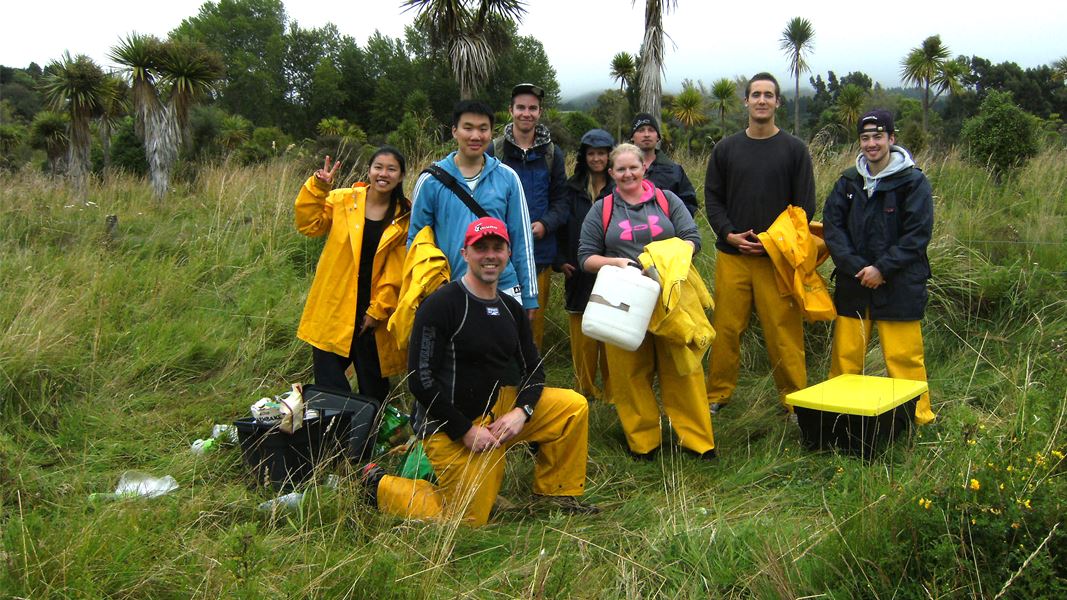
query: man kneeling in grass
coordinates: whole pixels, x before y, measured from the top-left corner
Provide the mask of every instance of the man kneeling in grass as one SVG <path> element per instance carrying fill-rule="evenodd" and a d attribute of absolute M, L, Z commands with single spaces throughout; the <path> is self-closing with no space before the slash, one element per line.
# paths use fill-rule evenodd
<path fill-rule="evenodd" d="M 485 525 L 503 479 L 506 450 L 520 442 L 536 443 L 533 492 L 551 498 L 556 506 L 569 513 L 594 513 L 598 509 L 577 499 L 584 491 L 587 464 L 588 406 L 586 399 L 574 391 L 544 387 L 544 374 L 529 322 L 519 302 L 498 291 L 497 282 L 510 257 L 510 241 L 505 223 L 486 216 L 468 225 L 462 255 L 467 265 L 466 274 L 430 295 L 417 310 L 409 350 L 410 389 L 417 400 L 414 423 L 440 484 L 389 476 L 373 463 L 364 468 L 363 476 L 374 502 L 382 511 L 408 518 L 457 518 L 472 526 Z"/>
<path fill-rule="evenodd" d="M 871 110 L 858 121 L 858 132 L 861 151 L 854 166 L 843 173 L 825 202 L 824 213 L 825 239 L 837 271 L 834 301 L 838 316 L 835 321 L 830 376 L 863 373 L 866 349 L 875 323 L 890 378 L 927 381 L 920 324 L 928 299 L 926 283 L 931 273 L 926 251 L 932 235 L 933 219 L 932 191 L 929 182 L 905 149 L 895 144 L 893 116 L 885 110 Z M 915 423 L 925 424 L 935 419 L 927 392 L 916 402 Z"/>

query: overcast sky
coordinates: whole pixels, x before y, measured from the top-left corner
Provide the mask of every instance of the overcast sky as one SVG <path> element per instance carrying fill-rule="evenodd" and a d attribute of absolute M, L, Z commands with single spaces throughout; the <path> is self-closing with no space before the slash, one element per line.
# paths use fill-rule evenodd
<path fill-rule="evenodd" d="M 809 60 L 813 73 L 862 71 L 889 88 L 899 84 L 899 64 L 904 55 L 929 35 L 939 34 L 953 54 L 978 55 L 997 63 L 1012 60 L 1024 68 L 1047 64 L 1067 54 L 1067 12 L 1059 1 L 1018 0 L 1014 2 L 903 0 L 873 3 L 828 1 L 813 4 L 781 0 L 744 1 L 679 0 L 677 9 L 665 18 L 665 28 L 673 43 L 667 42 L 665 91 L 678 90 L 684 78 L 705 81 L 768 70 L 787 81 L 787 61 L 779 48 L 780 34 L 789 19 L 797 15 L 811 20 L 815 30 L 815 49 Z M 23 0 L 8 0 L 0 11 L 0 65 L 23 67 L 34 61 L 43 67 L 65 51 L 87 54 L 106 67 L 106 53 L 123 35 L 134 31 L 162 36 L 199 11 L 202 0 L 138 0 L 52 0 L 44 13 L 40 4 Z M 608 75 L 611 57 L 619 51 L 638 52 L 643 30 L 643 1 L 634 6 L 630 0 L 527 0 L 528 11 L 519 31 L 541 40 L 556 71 L 564 99 L 590 91 L 617 86 Z M 397 38 L 415 15 L 399 11 L 400 0 L 286 1 L 287 16 L 307 28 L 332 22 L 362 45 L 375 30 Z"/>

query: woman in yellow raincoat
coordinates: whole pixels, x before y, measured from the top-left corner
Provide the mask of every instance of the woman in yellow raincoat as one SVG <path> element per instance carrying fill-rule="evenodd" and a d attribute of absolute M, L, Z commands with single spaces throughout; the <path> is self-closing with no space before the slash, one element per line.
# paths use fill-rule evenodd
<path fill-rule="evenodd" d="M 404 156 L 395 148 L 383 146 L 371 156 L 368 183 L 359 182 L 351 187 L 331 189 L 341 164 L 326 157 L 323 166 L 304 183 L 295 202 L 295 222 L 299 232 L 310 237 L 327 236 L 297 333 L 298 338 L 312 345 L 314 377 L 316 385 L 347 391 L 351 390 L 345 371 L 353 364 L 361 394 L 384 400 L 390 391 L 388 377 L 403 372 L 406 361 L 384 324 L 396 308 L 406 250 L 405 244 L 410 214 L 410 202 L 405 198 L 402 187 L 406 166 Z"/>

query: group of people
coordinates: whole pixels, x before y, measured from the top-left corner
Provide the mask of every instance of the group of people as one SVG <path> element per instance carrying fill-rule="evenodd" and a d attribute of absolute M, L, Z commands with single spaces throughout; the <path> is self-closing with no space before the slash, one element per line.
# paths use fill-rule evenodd
<path fill-rule="evenodd" d="M 385 401 L 391 376 L 405 374 L 415 400 L 413 426 L 435 471 L 437 483 L 391 476 L 372 463 L 360 472 L 372 503 L 384 511 L 410 518 L 458 518 L 474 527 L 486 523 L 503 479 L 506 450 L 527 441 L 534 453 L 534 492 L 567 512 L 590 513 L 597 509 L 579 499 L 585 489 L 588 437 L 588 396 L 614 403 L 632 457 L 652 459 L 663 443 L 660 404 L 682 449 L 698 459 L 716 459 L 711 417 L 730 401 L 737 384 L 740 340 L 754 308 L 761 322 L 777 388 L 782 397 L 807 385 L 802 314 L 791 297 L 782 293 L 760 236 L 787 207 L 800 207 L 810 222 L 815 210 L 814 174 L 806 145 L 774 124 L 781 93 L 773 75 L 755 75 L 744 90 L 749 126 L 715 145 L 705 179 L 705 214 L 717 238 L 713 322 L 697 304 L 693 317 L 715 331 L 708 372 L 676 337 L 652 328 L 634 352 L 585 337 L 580 323 L 601 268 L 667 264 L 707 294 L 691 261 L 703 243 L 696 223 L 697 195 L 683 169 L 659 151 L 660 129 L 655 116 L 639 113 L 632 122 L 631 143 L 618 143 L 604 130 L 594 129 L 582 135 L 572 177 L 565 177 L 565 157 L 542 122 L 544 90 L 534 84 L 515 85 L 503 135 L 493 140 L 494 113 L 484 102 L 465 100 L 455 106 L 451 132 L 458 148 L 419 175 L 410 203 L 402 194 L 406 160 L 396 148 L 382 147 L 370 157 L 369 182 L 334 189 L 339 165 L 329 160 L 304 183 L 296 201 L 296 226 L 303 235 L 327 237 L 297 335 L 312 346 L 315 383 L 350 392 L 345 370 L 353 367 L 361 393 Z M 835 321 L 831 375 L 861 372 L 872 325 L 876 325 L 890 376 L 926 380 L 920 326 L 930 272 L 926 252 L 932 229 L 931 187 L 906 150 L 895 144 L 892 114 L 875 109 L 858 121 L 859 155 L 835 186 L 824 206 L 825 239 L 836 268 Z M 563 272 L 576 390 L 547 387 L 540 353 L 552 272 Z M 915 409 L 918 424 L 934 419 L 926 394 Z"/>

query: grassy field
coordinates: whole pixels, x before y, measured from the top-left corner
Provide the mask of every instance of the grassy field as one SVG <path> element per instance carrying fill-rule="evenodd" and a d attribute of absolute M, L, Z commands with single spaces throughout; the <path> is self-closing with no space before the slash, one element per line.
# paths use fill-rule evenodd
<path fill-rule="evenodd" d="M 518 451 L 512 455 L 502 495 L 512 503 L 485 529 L 407 522 L 378 514 L 361 502 L 353 473 L 341 470 L 339 487 L 312 486 L 298 514 L 268 514 L 255 509 L 273 493 L 253 487 L 236 451 L 193 456 L 189 442 L 246 413 L 252 401 L 311 378 L 309 348 L 293 337 L 322 242 L 298 236 L 292 224 L 292 199 L 311 165 L 282 162 L 254 168 L 207 167 L 156 204 L 145 182 L 117 176 L 92 186 L 89 206 L 72 205 L 65 185 L 28 171 L 0 177 L 0 596 L 16 598 L 874 598 L 1054 598 L 1067 596 L 1066 478 L 1067 422 L 1067 152 L 1047 151 L 1003 186 L 953 154 L 917 157 L 936 189 L 932 298 L 924 327 L 936 422 L 873 463 L 801 449 L 799 431 L 780 412 L 757 330 L 746 335 L 737 400 L 714 421 L 720 460 L 709 465 L 667 450 L 652 464 L 629 460 L 612 407 L 592 404 L 588 497 L 605 510 L 598 516 L 570 518 L 529 502 L 530 457 Z M 128 468 L 176 477 L 180 489 L 156 499 L 92 502 L 90 493 L 110 491 Z M 550 384 L 569 386 L 571 375 L 559 279 L 546 339 Z M 828 371 L 829 327 L 807 326 L 809 380 L 814 384 Z M 819 198 L 823 198 L 852 153 L 815 152 Z M 682 158 L 699 191 L 707 157 Z M 709 282 L 715 256 L 704 251 L 698 263 Z M 874 375 L 882 372 L 876 348 L 869 357 Z M 118 225 L 109 232 L 105 216 L 117 215 Z M 714 242 L 702 217 L 706 248 Z"/>

